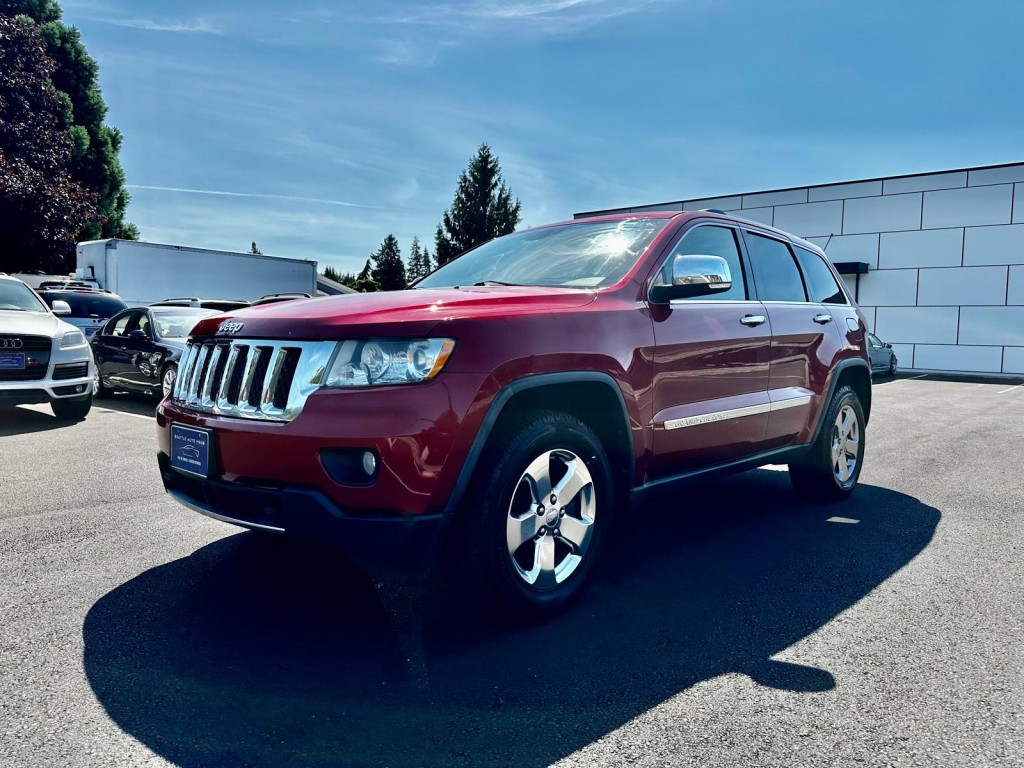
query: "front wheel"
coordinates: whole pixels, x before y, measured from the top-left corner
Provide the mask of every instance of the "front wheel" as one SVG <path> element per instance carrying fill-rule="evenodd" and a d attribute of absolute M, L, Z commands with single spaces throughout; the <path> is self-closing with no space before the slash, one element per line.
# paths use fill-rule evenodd
<path fill-rule="evenodd" d="M 888 373 L 889 376 L 895 376 L 897 371 L 897 360 L 894 354 L 891 357 Z"/>
<path fill-rule="evenodd" d="M 164 368 L 161 378 L 161 385 L 162 396 L 165 398 L 173 391 L 177 373 L 177 365 L 171 364 Z"/>
<path fill-rule="evenodd" d="M 796 490 L 807 497 L 819 500 L 834 501 L 846 498 L 856 486 L 862 468 L 865 443 L 865 421 L 862 404 L 855 390 L 848 385 L 838 388 L 829 404 L 819 436 L 803 459 L 789 465 L 790 479 Z"/>
<path fill-rule="evenodd" d="M 91 409 L 93 396 L 90 394 L 80 398 L 69 398 L 59 399 L 51 401 L 51 408 L 55 416 L 59 419 L 74 421 L 80 421 L 84 419 Z"/>
<path fill-rule="evenodd" d="M 521 426 L 501 434 L 483 455 L 476 479 L 462 509 L 454 542 L 451 575 L 472 592 L 486 610 L 532 620 L 555 613 L 582 591 L 611 524 L 614 499 L 609 462 L 600 440 L 588 426 L 574 416 L 546 410 L 529 415 Z"/>

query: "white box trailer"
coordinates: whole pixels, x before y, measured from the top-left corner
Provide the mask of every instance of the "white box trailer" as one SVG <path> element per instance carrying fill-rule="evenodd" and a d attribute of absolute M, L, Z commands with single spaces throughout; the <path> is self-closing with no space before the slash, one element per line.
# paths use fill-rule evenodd
<path fill-rule="evenodd" d="M 242 299 L 251 301 L 268 294 L 293 292 L 317 295 L 317 265 L 315 261 L 115 239 L 82 242 L 78 244 L 76 277 L 92 282 L 119 295 L 130 306 L 143 306 L 166 298 L 193 297 L 204 299 Z"/>

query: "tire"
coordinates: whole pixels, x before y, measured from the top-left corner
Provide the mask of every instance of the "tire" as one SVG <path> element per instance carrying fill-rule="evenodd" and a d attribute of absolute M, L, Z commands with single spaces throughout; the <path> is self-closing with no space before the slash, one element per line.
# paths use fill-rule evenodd
<path fill-rule="evenodd" d="M 173 390 L 177 372 L 177 364 L 169 364 L 161 371 L 161 399 L 167 397 Z"/>
<path fill-rule="evenodd" d="M 55 416 L 59 419 L 73 421 L 79 421 L 84 420 L 92 407 L 93 395 L 89 394 L 81 398 L 64 398 L 51 401 L 51 408 Z"/>
<path fill-rule="evenodd" d="M 612 524 L 614 497 L 611 471 L 605 450 L 595 433 L 579 419 L 557 411 L 538 411 L 526 415 L 515 427 L 504 430 L 487 446 L 458 515 L 446 562 L 449 580 L 484 613 L 500 618 L 534 620 L 555 614 L 582 592 Z M 560 499 L 558 488 L 567 484 Z"/>
<path fill-rule="evenodd" d="M 844 385 L 835 392 L 827 408 L 818 438 L 811 446 L 805 458 L 789 465 L 790 478 L 795 490 L 809 498 L 822 501 L 837 501 L 848 497 L 856 487 L 863 464 L 865 445 L 865 422 L 862 404 L 853 387 Z M 845 459 L 845 463 L 840 463 L 840 455 Z"/>
<path fill-rule="evenodd" d="M 888 376 L 895 376 L 897 371 L 897 360 L 895 355 L 891 355 L 890 364 L 888 370 Z"/>
<path fill-rule="evenodd" d="M 101 399 L 108 398 L 113 394 L 111 389 L 104 385 L 101 378 L 98 365 L 96 366 L 94 376 L 93 399 Z"/>

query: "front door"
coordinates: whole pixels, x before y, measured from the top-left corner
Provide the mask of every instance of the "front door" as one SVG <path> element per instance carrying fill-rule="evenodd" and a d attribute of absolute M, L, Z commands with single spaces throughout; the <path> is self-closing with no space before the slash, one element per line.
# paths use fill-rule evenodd
<path fill-rule="evenodd" d="M 653 395 L 653 454 L 648 479 L 656 479 L 750 455 L 759 451 L 764 443 L 770 406 L 768 399 L 769 353 L 771 330 L 763 304 L 750 298 L 747 278 L 734 227 L 699 224 L 687 230 L 671 252 L 656 280 L 665 280 L 676 255 L 711 255 L 723 257 L 731 267 L 732 287 L 728 291 L 695 299 L 676 299 L 668 306 L 652 305 L 655 339 Z"/>

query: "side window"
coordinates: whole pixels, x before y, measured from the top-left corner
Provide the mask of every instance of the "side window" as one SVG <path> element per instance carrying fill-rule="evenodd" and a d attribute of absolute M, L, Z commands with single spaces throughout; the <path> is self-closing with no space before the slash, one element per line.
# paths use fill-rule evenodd
<path fill-rule="evenodd" d="M 874 348 L 881 348 L 882 344 L 878 338 L 872 334 L 867 334 L 869 344 Z"/>
<path fill-rule="evenodd" d="M 123 336 L 127 335 L 127 325 L 133 314 L 129 312 L 115 317 L 108 322 L 103 331 L 104 335 L 119 336 Z"/>
<path fill-rule="evenodd" d="M 148 337 L 152 338 L 152 333 L 151 326 L 148 314 L 144 313 L 140 314 L 140 319 L 138 329 L 146 333 Z"/>
<path fill-rule="evenodd" d="M 146 317 L 145 312 L 139 311 L 130 312 L 128 324 L 125 330 L 124 335 L 130 334 L 132 331 L 141 330 L 140 326 Z"/>
<path fill-rule="evenodd" d="M 747 295 L 742 264 L 734 230 L 716 226 L 699 226 L 687 232 L 673 250 L 657 279 L 659 283 L 666 284 L 670 279 L 671 265 L 676 257 L 682 255 L 710 255 L 722 257 L 729 264 L 732 280 L 732 287 L 727 291 L 701 296 L 700 300 L 746 301 Z"/>
<path fill-rule="evenodd" d="M 806 280 L 811 301 L 827 304 L 848 304 L 845 295 L 836 281 L 830 269 L 819 255 L 801 247 L 797 246 L 794 251 L 802 269 Z"/>
<path fill-rule="evenodd" d="M 764 301 L 806 302 L 807 298 L 800 272 L 788 246 L 781 241 L 747 232 L 746 239 L 750 254 L 750 260 L 758 291 L 759 298 Z"/>

